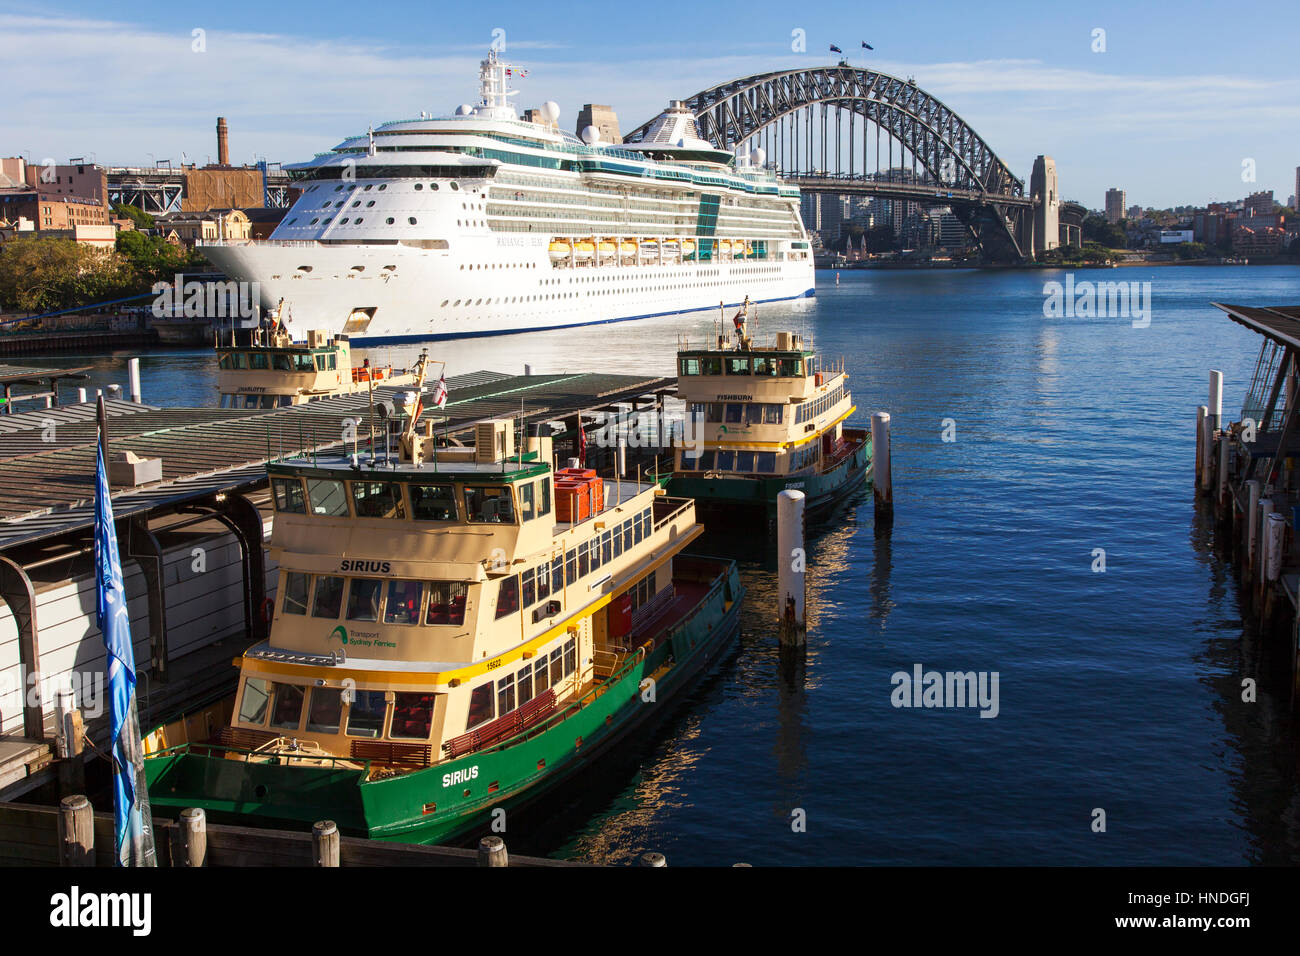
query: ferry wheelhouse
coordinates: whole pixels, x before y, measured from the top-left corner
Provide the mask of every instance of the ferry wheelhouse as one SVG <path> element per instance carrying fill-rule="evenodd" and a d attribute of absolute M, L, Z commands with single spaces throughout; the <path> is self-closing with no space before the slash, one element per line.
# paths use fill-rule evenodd
<path fill-rule="evenodd" d="M 865 485 L 871 466 L 871 430 L 846 424 L 856 411 L 843 364 L 827 364 L 793 332 L 777 332 L 771 344 L 758 346 L 748 334 L 748 301 L 736 315 L 734 343 L 719 333 L 714 346 L 699 348 L 685 346 L 678 351 L 678 397 L 687 404 L 682 437 L 674 451 L 674 471 L 665 484 L 670 494 L 694 498 L 701 508 L 713 512 L 735 509 L 762 509 L 774 519 L 777 494 L 788 488 L 805 492 L 809 511 L 824 510 Z"/>
<path fill-rule="evenodd" d="M 529 450 L 515 450 L 510 421 L 481 422 L 474 447 L 439 447 L 409 426 L 398 455 L 299 458 L 268 465 L 276 509 L 271 546 L 280 571 L 270 638 L 242 654 L 237 694 L 207 710 L 158 729 L 146 738 L 146 769 L 155 812 L 202 806 L 215 818 L 272 826 L 306 825 L 328 817 L 350 834 L 407 842 L 438 842 L 462 836 L 482 825 L 494 807 L 520 805 L 548 790 L 665 707 L 663 703 L 715 658 L 737 632 L 743 590 L 733 562 L 680 554 L 702 532 L 691 501 L 669 497 L 654 482 L 602 481 L 581 469 L 553 471 L 548 438 L 529 438 Z"/>
<path fill-rule="evenodd" d="M 323 330 L 309 330 L 304 341 L 294 342 L 285 327 L 277 323 L 270 328 L 252 330 L 242 341 L 234 340 L 217 346 L 219 404 L 223 408 L 277 408 L 365 390 L 375 386 L 409 386 L 416 381 L 414 373 L 387 366 L 372 366 L 368 359 L 354 368 L 348 337 Z"/>
<path fill-rule="evenodd" d="M 220 240 L 199 244 L 204 255 L 231 279 L 256 283 L 264 308 L 286 299 L 301 320 L 364 343 L 485 335 L 637 318 L 712 307 L 719 288 L 737 304 L 746 291 L 765 301 L 814 295 L 812 247 L 799 215 L 799 189 L 776 178 L 761 149 L 739 155 L 700 138 L 691 110 L 674 101 L 636 142 L 604 143 L 593 126 L 580 137 L 558 129 L 559 107 L 549 102 L 528 121 L 517 115 L 508 82 L 522 73 L 491 54 L 480 65 L 481 102 L 459 107 L 453 115 L 385 123 L 308 161 L 287 167 L 301 193 L 267 240 Z"/>

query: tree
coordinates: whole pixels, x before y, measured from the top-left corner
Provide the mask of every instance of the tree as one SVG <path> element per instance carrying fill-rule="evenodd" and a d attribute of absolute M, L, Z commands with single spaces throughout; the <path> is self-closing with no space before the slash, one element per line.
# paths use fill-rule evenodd
<path fill-rule="evenodd" d="M 201 255 L 173 245 L 160 237 L 146 235 L 140 232 L 119 232 L 116 248 L 132 272 L 133 283 L 140 291 L 144 291 L 158 281 L 170 281 L 175 274 L 203 264 Z"/>
<path fill-rule="evenodd" d="M 1195 259 L 1200 259 L 1206 256 L 1207 247 L 1203 243 L 1193 242 L 1185 242 L 1177 245 L 1174 250 L 1177 258 L 1182 260 Z"/>
<path fill-rule="evenodd" d="M 49 312 L 118 297 L 131 285 L 132 277 L 124 261 L 113 252 L 106 252 L 66 239 L 54 239 L 26 236 L 5 243 L 0 249 L 0 304 L 28 312 Z"/>
<path fill-rule="evenodd" d="M 1085 242 L 1093 242 L 1101 246 L 1112 249 L 1123 249 L 1127 247 L 1125 228 L 1126 221 L 1122 220 L 1116 224 L 1109 223 L 1102 216 L 1090 215 L 1084 218 L 1082 225 L 1082 235 Z"/>
<path fill-rule="evenodd" d="M 154 217 L 138 207 L 122 203 L 114 203 L 111 209 L 117 218 L 130 219 L 135 225 L 137 229 L 151 229 L 155 227 Z"/>

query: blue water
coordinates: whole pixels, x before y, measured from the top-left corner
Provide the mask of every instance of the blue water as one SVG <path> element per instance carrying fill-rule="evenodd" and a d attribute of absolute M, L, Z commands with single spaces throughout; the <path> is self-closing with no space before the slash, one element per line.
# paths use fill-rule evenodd
<path fill-rule="evenodd" d="M 810 545 L 810 629 L 803 667 L 783 665 L 775 642 L 772 574 L 744 535 L 713 536 L 712 549 L 742 554 L 749 597 L 739 649 L 657 731 L 588 782 L 567 806 L 506 833 L 511 848 L 620 863 L 651 849 L 681 864 L 1224 864 L 1300 862 L 1296 728 L 1289 713 L 1285 642 L 1262 638 L 1243 624 L 1237 588 L 1192 493 L 1195 406 L 1206 402 L 1208 368 L 1224 371 L 1226 415 L 1243 398 L 1260 340 L 1208 303 L 1279 304 L 1300 302 L 1300 271 L 1286 267 L 1214 268 L 1172 267 L 1077 274 L 1077 278 L 1151 282 L 1151 325 L 1135 329 L 1127 318 L 1044 318 L 1043 282 L 1062 276 L 1038 272 L 859 272 L 819 273 L 816 300 L 759 308 L 759 335 L 786 328 L 805 333 L 827 357 L 844 356 L 863 421 L 875 409 L 892 413 L 896 520 L 890 536 L 876 536 L 869 496 L 848 507 Z M 670 372 L 679 335 L 704 342 L 714 317 L 700 315 L 432 346 L 451 373 L 478 370 Z M 919 663 L 927 670 L 998 672 L 999 714 L 982 720 L 975 709 L 901 709 L 891 705 L 891 675 Z M 156 352 L 144 358 L 145 400 L 171 404 L 212 401 L 211 361 L 203 353 Z M 121 356 L 94 359 L 96 382 L 125 381 Z M 1241 701 L 1242 678 L 1259 681 L 1259 701 Z M 370 350 L 372 357 L 403 361 L 416 349 Z M 1092 831 L 1096 809 L 1105 810 L 1106 832 Z M 1097 548 L 1105 550 L 1105 572 L 1093 571 Z M 82 364 L 64 355 L 32 364 Z M 807 821 L 802 833 L 791 826 L 797 809 Z"/>

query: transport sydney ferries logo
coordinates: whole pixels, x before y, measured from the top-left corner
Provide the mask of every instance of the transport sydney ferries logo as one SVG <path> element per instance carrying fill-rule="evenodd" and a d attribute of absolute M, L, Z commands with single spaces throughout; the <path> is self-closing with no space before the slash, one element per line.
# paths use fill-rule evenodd
<path fill-rule="evenodd" d="M 334 628 L 329 637 L 329 640 L 333 640 L 336 636 L 340 639 L 342 644 L 347 645 L 348 643 L 348 633 L 346 627 L 339 625 Z"/>

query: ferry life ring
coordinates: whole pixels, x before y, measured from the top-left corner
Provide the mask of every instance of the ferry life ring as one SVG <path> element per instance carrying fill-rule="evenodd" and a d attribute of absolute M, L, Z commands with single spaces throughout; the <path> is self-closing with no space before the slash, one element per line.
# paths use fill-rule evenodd
<path fill-rule="evenodd" d="M 261 610 L 263 622 L 269 627 L 273 621 L 274 613 L 274 599 L 268 598 L 263 601 Z"/>

